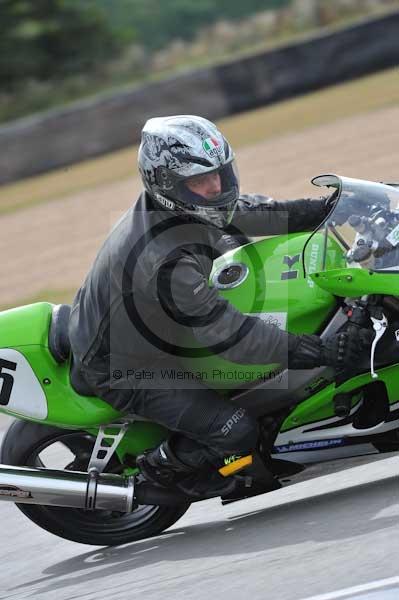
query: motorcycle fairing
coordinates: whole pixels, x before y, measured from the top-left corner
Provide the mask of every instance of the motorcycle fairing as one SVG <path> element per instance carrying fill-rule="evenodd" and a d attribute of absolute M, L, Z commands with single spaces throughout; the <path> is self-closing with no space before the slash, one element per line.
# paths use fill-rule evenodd
<path fill-rule="evenodd" d="M 309 254 L 305 254 L 306 277 L 298 265 L 297 256 L 301 255 L 308 234 L 293 234 L 257 241 L 230 252 L 222 257 L 227 265 L 238 262 L 245 265 L 248 271 L 237 286 L 220 290 L 221 294 L 244 313 L 269 315 L 287 313 L 286 328 L 295 333 L 318 333 L 327 325 L 326 331 L 338 326 L 331 314 L 337 314 L 338 301 L 331 292 L 321 289 L 310 276 L 316 272 L 320 255 L 328 269 L 343 269 L 342 244 L 331 236 L 326 236 L 319 230 L 310 239 Z M 290 373 L 288 381 L 281 376 L 282 388 L 272 390 L 277 382 L 272 379 L 255 388 L 234 396 L 233 401 L 242 404 L 257 417 L 276 409 L 292 410 L 282 425 L 280 440 L 297 443 L 317 442 L 322 434 L 322 439 L 371 439 L 376 432 L 397 428 L 398 368 L 395 364 L 378 370 L 381 381 L 385 386 L 389 404 L 389 415 L 385 421 L 372 428 L 359 430 L 350 423 L 344 423 L 334 414 L 333 397 L 338 392 L 354 392 L 371 381 L 368 371 L 351 379 L 338 388 L 333 385 L 334 374 L 326 368 Z M 39 303 L 0 313 L 0 360 L 4 348 L 19 352 L 29 364 L 35 375 L 47 402 L 48 416 L 16 413 L 4 404 L 3 412 L 20 417 L 66 428 L 84 429 L 96 433 L 100 424 L 111 423 L 122 416 L 100 398 L 79 396 L 71 387 L 69 379 L 70 363 L 57 364 L 49 351 L 47 338 L 52 306 L 48 303 Z M 154 446 L 168 434 L 164 429 L 150 422 L 134 421 L 130 426 L 121 446 L 124 452 L 135 455 L 146 448 Z M 361 407 L 354 404 L 351 411 L 353 418 Z M 392 274 L 385 272 L 382 276 L 392 278 Z M 4 385 L 4 372 L 0 385 Z M 295 271 L 295 277 L 287 274 Z M 275 375 L 281 377 L 277 368 Z M 215 269 L 222 265 L 215 263 Z"/>

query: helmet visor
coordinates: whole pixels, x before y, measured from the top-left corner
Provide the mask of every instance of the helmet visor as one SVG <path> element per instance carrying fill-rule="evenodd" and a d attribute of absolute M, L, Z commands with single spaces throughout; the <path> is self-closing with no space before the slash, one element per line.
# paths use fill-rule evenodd
<path fill-rule="evenodd" d="M 234 160 L 217 169 L 180 180 L 176 188 L 176 199 L 180 206 L 187 212 L 191 213 L 202 220 L 208 221 L 217 226 L 223 228 L 231 222 L 235 210 L 239 195 L 239 182 L 238 173 Z"/>
<path fill-rule="evenodd" d="M 211 171 L 201 173 L 182 179 L 178 187 L 178 198 L 188 204 L 192 203 L 207 206 L 211 206 L 217 204 L 222 204 L 221 199 L 225 194 L 230 192 L 232 189 L 239 188 L 239 179 L 235 161 L 231 162 Z"/>

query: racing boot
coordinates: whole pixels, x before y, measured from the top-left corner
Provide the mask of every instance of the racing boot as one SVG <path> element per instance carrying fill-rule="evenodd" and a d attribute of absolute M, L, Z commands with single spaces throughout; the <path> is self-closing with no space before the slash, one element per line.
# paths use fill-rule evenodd
<path fill-rule="evenodd" d="M 226 504 L 270 492 L 282 488 L 281 484 L 261 457 L 257 451 L 252 451 L 252 463 L 238 472 L 235 476 L 236 484 L 232 492 L 222 495 L 222 504 Z M 240 457 L 234 457 L 238 463 Z"/>
<path fill-rule="evenodd" d="M 169 441 L 164 441 L 159 447 L 145 452 L 136 458 L 136 463 L 146 480 L 158 485 L 165 487 L 172 487 L 183 493 L 194 500 L 204 499 L 219 496 L 230 493 L 235 489 L 235 480 L 226 481 L 217 471 L 213 466 L 199 471 L 185 464 L 176 456 L 171 447 Z"/>
<path fill-rule="evenodd" d="M 177 484 L 177 488 L 182 492 L 188 496 L 198 500 L 211 498 L 233 493 L 237 484 L 236 478 L 234 477 L 225 478 L 219 474 L 219 472 L 213 468 L 209 468 L 209 469 L 193 473 L 193 474 L 186 477 Z"/>

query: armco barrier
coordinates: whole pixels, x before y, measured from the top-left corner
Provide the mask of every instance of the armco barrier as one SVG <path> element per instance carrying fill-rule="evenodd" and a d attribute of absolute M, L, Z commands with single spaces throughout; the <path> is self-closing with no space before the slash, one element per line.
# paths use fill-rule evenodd
<path fill-rule="evenodd" d="M 4 183 L 93 157 L 137 142 L 143 124 L 148 117 L 172 114 L 199 114 L 214 119 L 276 101 L 395 65 L 399 63 L 399 11 L 371 20 L 364 20 L 352 26 L 332 32 L 324 32 L 311 38 L 228 63 L 178 75 L 172 78 L 130 90 L 79 102 L 68 108 L 54 110 L 14 122 L 0 128 L 0 183 Z"/>

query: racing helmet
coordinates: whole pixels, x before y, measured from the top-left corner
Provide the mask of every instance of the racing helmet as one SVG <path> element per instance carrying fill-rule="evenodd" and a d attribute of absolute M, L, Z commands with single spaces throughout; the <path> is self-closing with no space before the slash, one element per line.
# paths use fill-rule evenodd
<path fill-rule="evenodd" d="M 187 115 L 150 118 L 144 125 L 138 155 L 138 165 L 145 189 L 160 207 L 185 215 L 200 221 L 209 223 L 222 229 L 231 222 L 239 196 L 239 180 L 234 154 L 228 142 L 213 123 L 202 117 Z M 191 178 L 211 173 L 216 173 L 221 177 L 217 195 L 207 198 L 189 188 L 187 184 Z"/>

